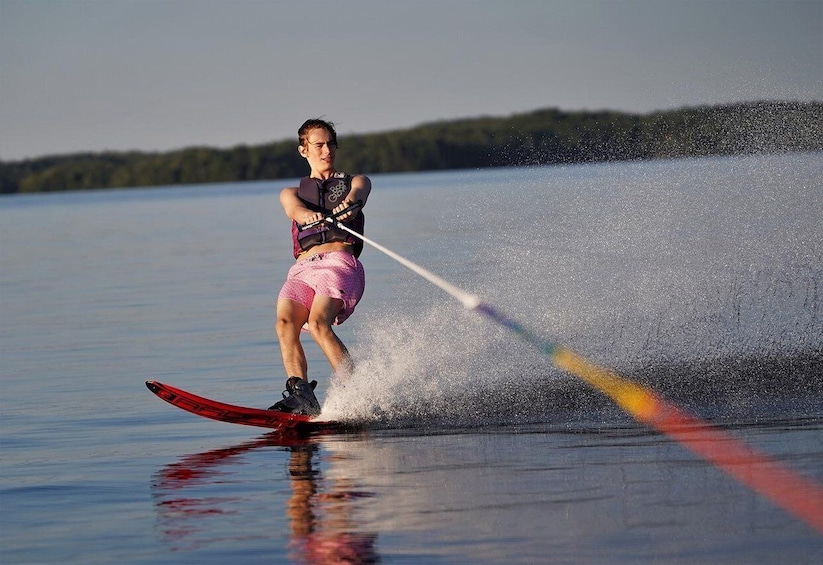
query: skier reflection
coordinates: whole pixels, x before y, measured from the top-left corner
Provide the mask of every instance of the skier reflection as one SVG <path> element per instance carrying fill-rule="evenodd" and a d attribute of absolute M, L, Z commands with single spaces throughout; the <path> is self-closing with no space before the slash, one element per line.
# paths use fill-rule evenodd
<path fill-rule="evenodd" d="M 314 564 L 357 563 L 375 563 L 379 561 L 374 549 L 376 534 L 364 534 L 357 531 L 352 519 L 351 502 L 354 499 L 371 495 L 355 491 L 347 481 L 338 480 L 327 492 L 318 492 L 318 472 L 312 467 L 317 445 L 308 444 L 292 446 L 289 470 L 291 481 L 292 495 L 288 502 L 287 510 L 291 525 L 291 556 L 302 562 Z"/>
<path fill-rule="evenodd" d="M 350 479 L 327 480 L 320 468 L 318 439 L 295 434 L 271 433 L 259 439 L 234 446 L 186 456 L 157 471 L 152 487 L 162 538 L 173 545 L 176 551 L 194 550 L 221 543 L 273 537 L 264 520 L 260 520 L 260 505 L 265 504 L 269 513 L 270 506 L 258 496 L 238 496 L 237 486 L 249 482 L 235 476 L 228 480 L 228 475 L 236 475 L 245 467 L 244 455 L 261 448 L 275 447 L 289 452 L 287 472 L 291 494 L 286 503 L 286 513 L 289 523 L 289 559 L 294 562 L 315 565 L 351 563 L 378 563 L 380 559 L 375 550 L 376 533 L 361 533 L 355 520 L 356 501 L 373 495 L 358 490 Z M 255 523 L 260 526 L 262 532 L 254 532 Z M 332 466 L 338 461 L 332 458 L 330 462 Z"/>

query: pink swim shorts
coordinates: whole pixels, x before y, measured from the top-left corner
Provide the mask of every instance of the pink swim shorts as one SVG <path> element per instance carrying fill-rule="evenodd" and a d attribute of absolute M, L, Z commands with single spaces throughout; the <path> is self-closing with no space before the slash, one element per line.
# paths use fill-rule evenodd
<path fill-rule="evenodd" d="M 289 269 L 287 279 L 278 295 L 278 300 L 288 299 L 300 303 L 310 310 L 315 295 L 325 296 L 342 300 L 343 306 L 335 320 L 334 324 L 340 324 L 349 317 L 362 297 L 365 287 L 365 275 L 363 267 L 359 260 L 349 253 L 342 250 L 313 255 L 299 261 Z"/>

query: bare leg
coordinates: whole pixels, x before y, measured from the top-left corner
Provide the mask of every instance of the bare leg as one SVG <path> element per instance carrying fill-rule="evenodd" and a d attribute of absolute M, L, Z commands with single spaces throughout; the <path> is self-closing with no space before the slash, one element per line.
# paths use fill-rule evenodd
<path fill-rule="evenodd" d="M 333 370 L 338 376 L 345 377 L 349 376 L 353 369 L 351 359 L 345 346 L 332 329 L 332 324 L 343 305 L 341 300 L 329 297 L 316 295 L 308 318 L 308 327 L 312 336 L 327 358 Z"/>
<path fill-rule="evenodd" d="M 276 332 L 278 337 L 283 363 L 287 376 L 296 376 L 307 379 L 307 360 L 300 339 L 300 332 L 303 325 L 309 318 L 309 311 L 301 304 L 291 300 L 285 299 L 277 301 L 277 309 Z"/>

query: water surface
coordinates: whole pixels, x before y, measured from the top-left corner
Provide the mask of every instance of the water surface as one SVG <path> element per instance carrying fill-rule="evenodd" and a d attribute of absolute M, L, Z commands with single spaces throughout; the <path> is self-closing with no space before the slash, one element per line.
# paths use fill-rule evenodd
<path fill-rule="evenodd" d="M 4 197 L 0 201 L 0 330 L 2 559 L 11 563 L 327 562 L 349 556 L 356 562 L 484 563 L 603 562 L 818 562 L 823 554 L 823 536 L 674 442 L 637 424 L 599 393 L 552 367 L 548 359 L 373 249 L 364 251 L 368 290 L 354 317 L 339 329 L 359 366 L 346 388 L 333 381 L 318 349 L 307 343 L 311 370 L 328 416 L 371 422 L 368 431 L 300 438 L 198 419 L 155 399 L 142 384 L 149 377 L 235 404 L 266 407 L 279 396 L 283 381 L 272 323 L 275 297 L 290 262 L 289 228 L 276 199 L 283 182 Z M 823 327 L 819 292 L 823 273 L 823 155 L 793 155 L 373 176 L 375 189 L 366 209 L 369 236 L 491 303 L 550 341 L 561 343 L 645 385 L 806 476 L 823 483 Z"/>

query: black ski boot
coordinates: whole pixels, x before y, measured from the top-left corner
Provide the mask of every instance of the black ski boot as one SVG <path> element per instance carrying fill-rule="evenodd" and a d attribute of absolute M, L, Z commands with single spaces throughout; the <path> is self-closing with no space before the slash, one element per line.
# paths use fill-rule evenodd
<path fill-rule="evenodd" d="M 308 382 L 298 377 L 289 377 L 286 383 L 286 389 L 283 393 L 283 399 L 271 406 L 268 410 L 275 410 L 284 412 L 314 416 L 320 415 L 321 409 L 320 405 L 313 391 L 317 385 L 317 381 Z"/>

